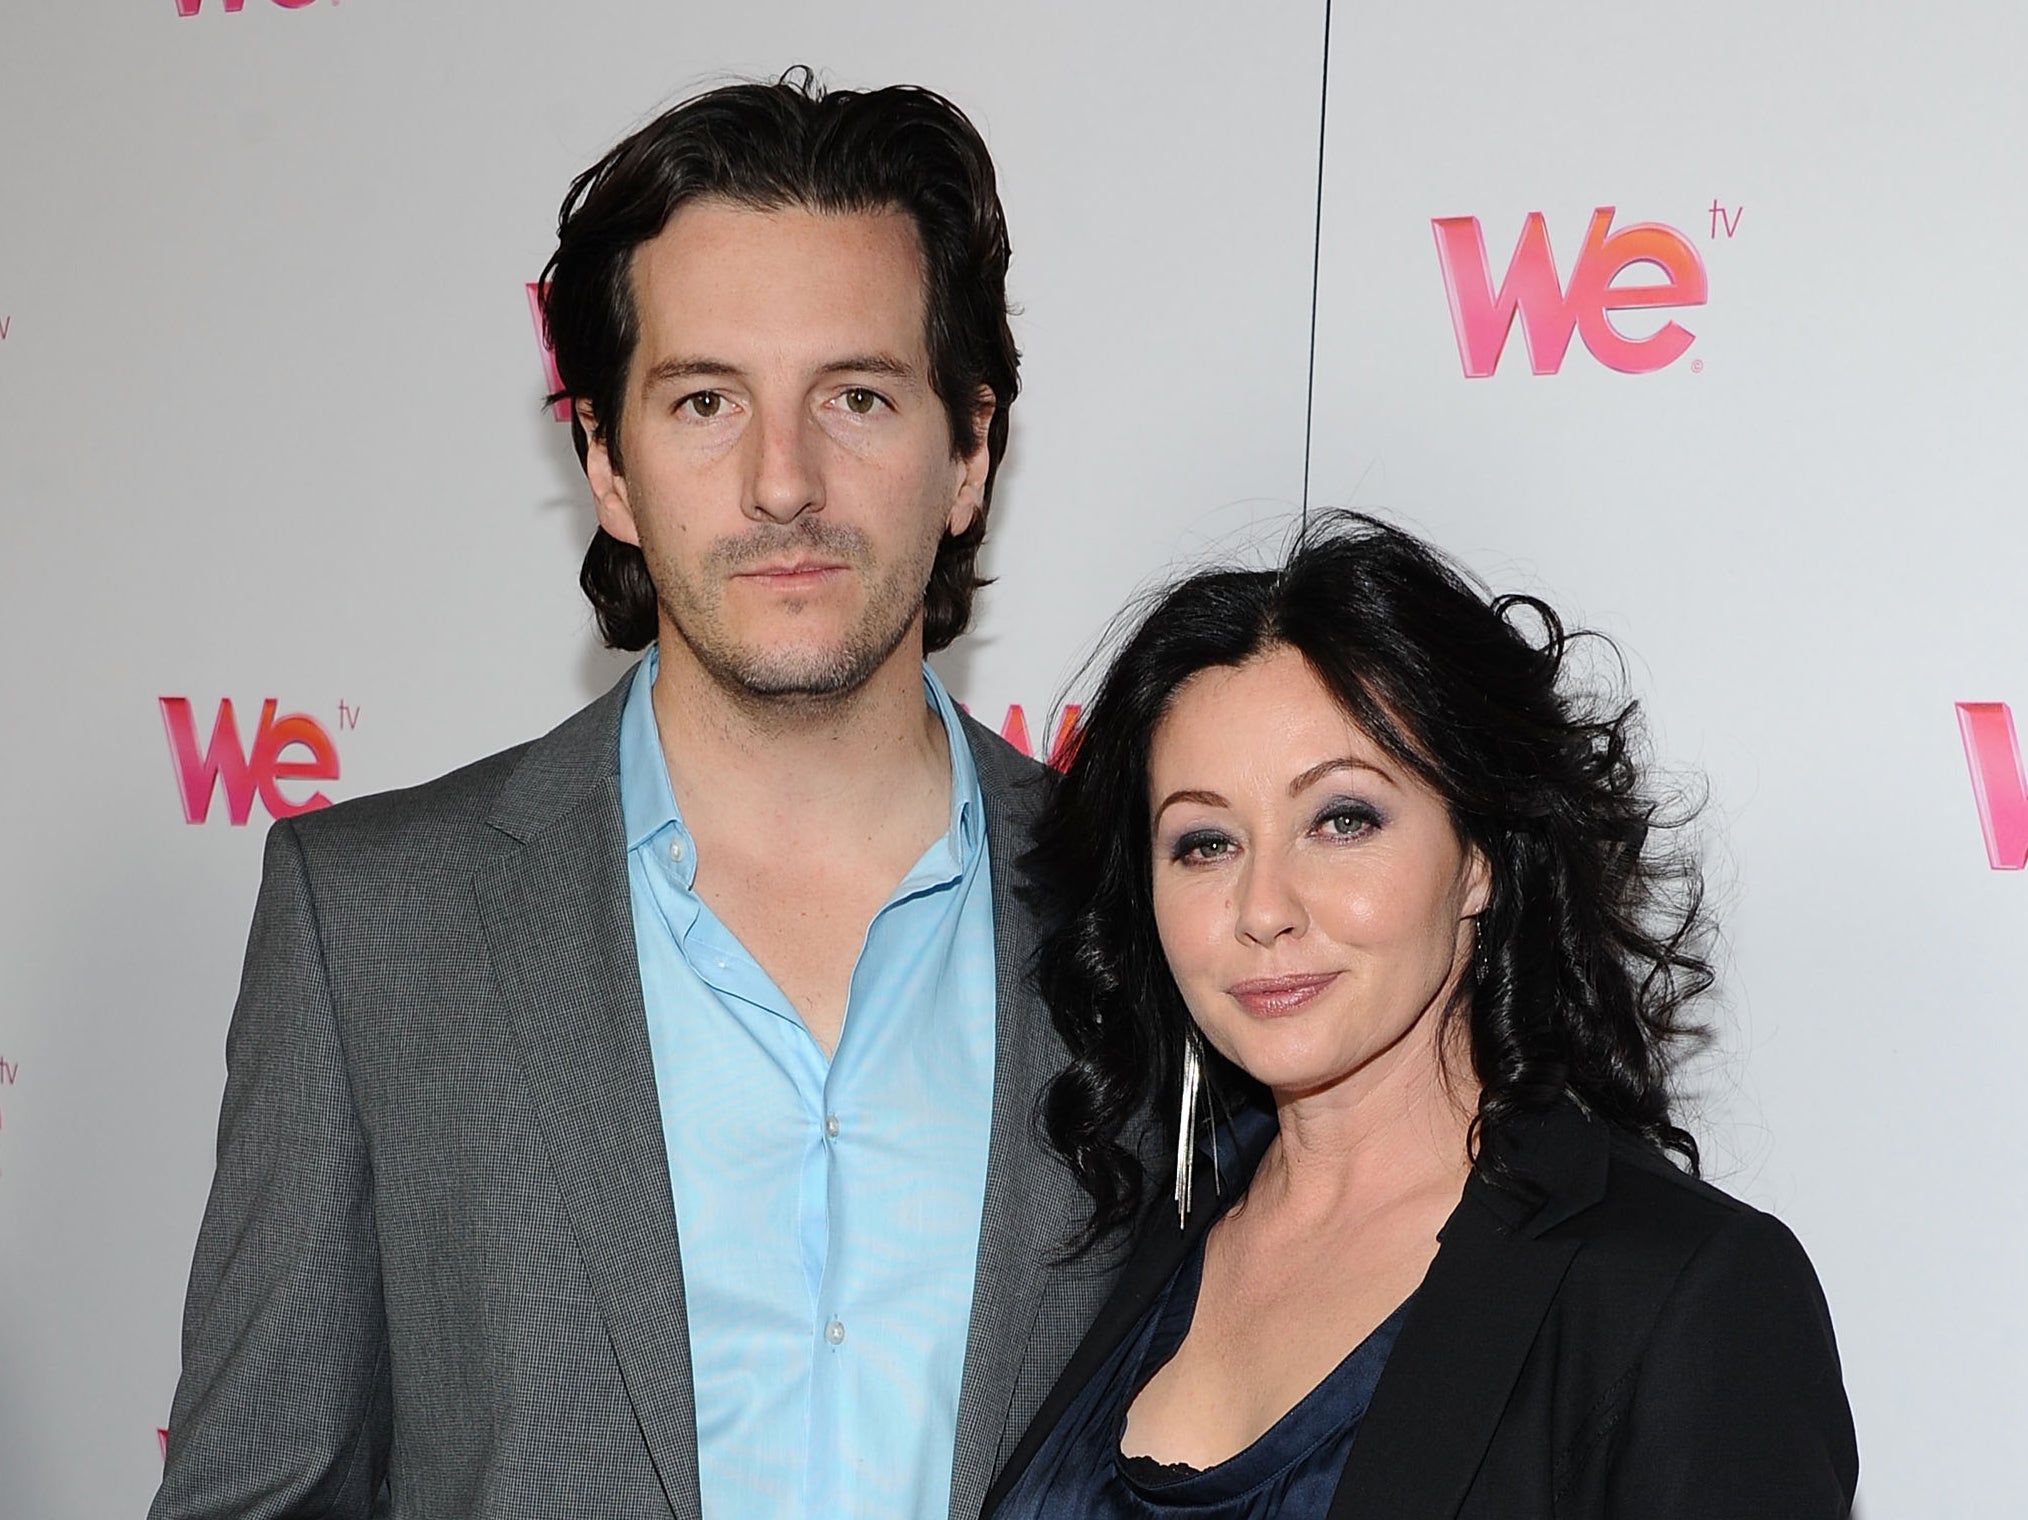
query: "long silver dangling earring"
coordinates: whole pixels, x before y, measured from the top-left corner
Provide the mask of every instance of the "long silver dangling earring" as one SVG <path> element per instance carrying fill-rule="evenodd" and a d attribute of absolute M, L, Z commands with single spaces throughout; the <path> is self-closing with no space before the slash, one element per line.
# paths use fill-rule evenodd
<path fill-rule="evenodd" d="M 1186 1030 L 1183 1045 L 1180 1102 L 1174 1196 L 1178 1211 L 1179 1229 L 1187 1227 L 1193 1184 L 1198 1099 L 1202 1078 L 1202 1065 L 1196 1032 L 1193 1027 Z"/>

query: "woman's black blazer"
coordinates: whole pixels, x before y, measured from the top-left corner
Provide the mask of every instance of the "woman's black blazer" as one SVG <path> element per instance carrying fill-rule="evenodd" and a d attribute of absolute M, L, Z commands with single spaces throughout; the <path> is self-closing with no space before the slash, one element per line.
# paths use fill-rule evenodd
<path fill-rule="evenodd" d="M 1827 1306 L 1807 1256 L 1781 1222 L 1679 1172 L 1660 1156 L 1568 1104 L 1521 1124 L 1500 1147 L 1511 1168 L 1536 1189 L 1531 1197 L 1474 1174 L 1449 1221 L 1361 1425 L 1330 1511 L 1331 1520 L 1487 1520 L 1835 1520 L 1848 1514 L 1857 1479 L 1857 1449 Z M 1156 1214 L 1146 1221 L 1118 1286 L 987 1497 L 988 1517 L 1087 1378 L 1101 1365 L 1218 1213 L 1221 1200 L 1203 1195 L 1185 1231 Z"/>

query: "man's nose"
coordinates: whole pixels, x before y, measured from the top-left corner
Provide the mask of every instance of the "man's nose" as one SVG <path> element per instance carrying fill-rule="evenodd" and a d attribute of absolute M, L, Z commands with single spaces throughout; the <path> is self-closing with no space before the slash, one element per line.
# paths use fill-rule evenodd
<path fill-rule="evenodd" d="M 755 439 L 746 515 L 783 524 L 823 507 L 822 472 L 818 454 L 823 442 L 820 429 L 801 407 L 769 407 L 761 405 L 751 436 Z"/>

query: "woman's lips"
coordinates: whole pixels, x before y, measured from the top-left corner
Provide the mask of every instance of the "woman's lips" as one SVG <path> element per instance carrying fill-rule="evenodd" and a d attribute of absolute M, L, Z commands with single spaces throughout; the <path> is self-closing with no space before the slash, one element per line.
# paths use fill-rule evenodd
<path fill-rule="evenodd" d="M 1228 988 L 1229 995 L 1250 1013 L 1258 1017 L 1276 1017 L 1292 1013 L 1309 1003 L 1337 978 L 1337 972 L 1248 979 Z"/>

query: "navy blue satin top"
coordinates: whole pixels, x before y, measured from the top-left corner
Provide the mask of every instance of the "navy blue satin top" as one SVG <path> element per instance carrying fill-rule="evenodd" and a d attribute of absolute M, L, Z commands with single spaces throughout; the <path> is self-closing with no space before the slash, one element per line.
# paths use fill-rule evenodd
<path fill-rule="evenodd" d="M 1408 1309 L 1405 1301 L 1264 1435 L 1229 1460 L 1202 1471 L 1122 1457 L 1120 1443 L 1130 1402 L 1180 1347 L 1191 1325 L 1201 1279 L 1204 1247 L 1201 1240 L 1128 1336 L 1072 1403 L 996 1513 L 996 1520 L 1221 1520 L 1325 1520 L 1358 1428 Z"/>

